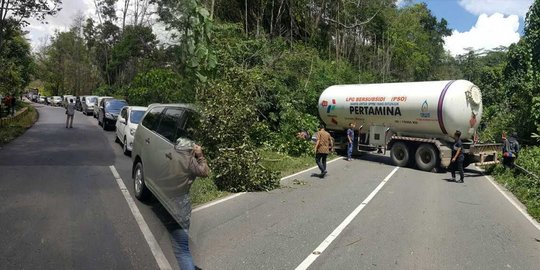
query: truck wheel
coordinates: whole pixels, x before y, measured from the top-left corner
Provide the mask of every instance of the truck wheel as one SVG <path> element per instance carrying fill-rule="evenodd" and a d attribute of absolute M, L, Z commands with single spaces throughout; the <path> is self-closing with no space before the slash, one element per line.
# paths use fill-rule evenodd
<path fill-rule="evenodd" d="M 431 171 L 437 166 L 438 160 L 437 155 L 437 151 L 433 145 L 434 144 L 429 144 L 425 143 L 420 145 L 416 151 L 415 155 L 415 159 L 417 167 L 422 170 L 425 171 Z"/>
<path fill-rule="evenodd" d="M 403 167 L 407 166 L 409 162 L 409 149 L 405 143 L 401 142 L 398 142 L 394 143 L 391 149 L 391 157 L 392 161 L 396 166 Z"/>

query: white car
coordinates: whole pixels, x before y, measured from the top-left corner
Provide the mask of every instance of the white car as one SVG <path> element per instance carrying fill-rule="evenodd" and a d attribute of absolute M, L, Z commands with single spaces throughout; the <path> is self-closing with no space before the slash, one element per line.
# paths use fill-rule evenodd
<path fill-rule="evenodd" d="M 71 103 L 70 102 L 70 99 L 71 101 L 72 99 L 74 104 L 76 100 L 75 96 L 71 95 L 64 95 L 63 97 L 62 106 L 65 108 L 67 108 L 67 104 Z"/>
<path fill-rule="evenodd" d="M 128 155 L 132 150 L 134 135 L 139 123 L 147 109 L 147 107 L 131 106 L 126 106 L 121 109 L 116 122 L 116 141 L 121 143 L 123 146 L 123 150 L 124 154 Z"/>
<path fill-rule="evenodd" d="M 94 110 L 94 106 L 97 106 L 97 96 L 85 96 L 81 97 L 81 109 L 83 113 L 83 114 L 88 115 L 89 113 L 93 114 Z"/>
<path fill-rule="evenodd" d="M 58 96 L 53 96 L 52 99 L 52 105 L 55 106 L 62 106 L 62 97 Z"/>

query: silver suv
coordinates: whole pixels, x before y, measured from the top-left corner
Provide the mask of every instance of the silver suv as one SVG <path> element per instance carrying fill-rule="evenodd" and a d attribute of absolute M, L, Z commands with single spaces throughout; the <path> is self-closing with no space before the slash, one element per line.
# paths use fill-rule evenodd
<path fill-rule="evenodd" d="M 180 224 L 184 221 L 182 215 L 183 209 L 177 209 L 182 204 L 177 201 L 182 199 L 182 195 L 189 193 L 191 181 L 182 181 L 191 175 L 185 159 L 190 156 L 194 145 L 193 138 L 198 122 L 198 116 L 193 106 L 184 104 L 153 104 L 148 107 L 135 133 L 132 154 L 133 165 L 132 170 L 132 176 L 134 180 L 135 197 L 143 201 L 151 192 Z"/>

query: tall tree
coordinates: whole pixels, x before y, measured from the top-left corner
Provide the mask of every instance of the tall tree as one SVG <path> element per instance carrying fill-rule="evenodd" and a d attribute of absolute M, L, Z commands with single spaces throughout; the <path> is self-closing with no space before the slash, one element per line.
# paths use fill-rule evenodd
<path fill-rule="evenodd" d="M 55 14 L 60 10 L 61 0 L 0 0 L 0 51 L 4 42 L 6 31 L 9 31 L 13 27 L 28 25 L 27 19 L 34 18 L 40 21 L 44 20 L 46 16 Z"/>

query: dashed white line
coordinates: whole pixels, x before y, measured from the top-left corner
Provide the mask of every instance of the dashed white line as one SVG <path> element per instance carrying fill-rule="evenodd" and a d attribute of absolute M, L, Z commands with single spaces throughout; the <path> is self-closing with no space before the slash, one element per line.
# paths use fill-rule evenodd
<path fill-rule="evenodd" d="M 147 242 L 154 257 L 158 265 L 159 269 L 164 270 L 171 270 L 172 268 L 170 264 L 166 258 L 162 250 L 144 219 L 119 174 L 114 166 L 109 166 L 110 169 L 134 217 L 144 237 Z"/>
<path fill-rule="evenodd" d="M 301 264 L 296 267 L 296 270 L 303 270 L 307 269 L 325 250 L 342 232 L 375 196 L 389 180 L 395 173 L 400 167 L 396 167 L 369 195 L 354 211 L 350 213 L 336 229 L 305 259 Z"/>

